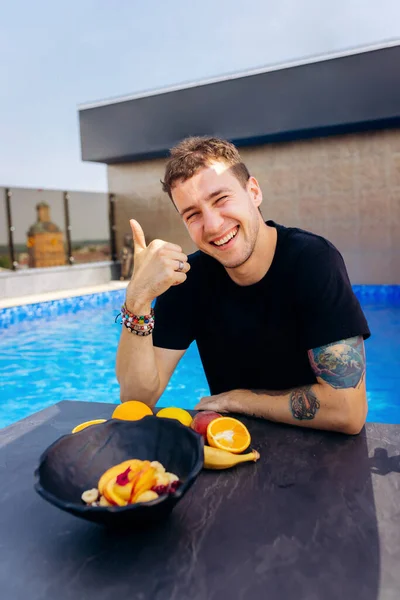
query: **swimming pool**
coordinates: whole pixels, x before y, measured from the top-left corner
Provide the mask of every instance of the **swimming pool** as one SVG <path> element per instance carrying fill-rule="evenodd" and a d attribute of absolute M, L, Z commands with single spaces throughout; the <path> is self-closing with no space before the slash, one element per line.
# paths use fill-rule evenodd
<path fill-rule="evenodd" d="M 62 400 L 79 400 L 119 403 L 119 388 L 115 375 L 115 356 L 121 325 L 114 322 L 123 301 L 124 290 L 116 291 L 0 310 L 0 428 Z M 367 383 L 369 407 L 368 421 L 400 424 L 400 286 L 355 286 L 355 292 L 360 299 L 373 335 L 366 343 L 367 359 Z M 173 405 L 192 408 L 202 396 L 210 394 L 196 347 L 194 343 L 179 364 L 159 402 L 159 406 Z"/>

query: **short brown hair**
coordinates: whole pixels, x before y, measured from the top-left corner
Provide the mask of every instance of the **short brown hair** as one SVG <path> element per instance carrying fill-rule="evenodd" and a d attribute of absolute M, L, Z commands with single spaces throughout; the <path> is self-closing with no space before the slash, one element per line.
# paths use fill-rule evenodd
<path fill-rule="evenodd" d="M 183 182 L 189 179 L 200 169 L 208 165 L 214 161 L 220 161 L 225 163 L 231 167 L 232 172 L 244 188 L 250 176 L 249 171 L 243 162 L 237 149 L 233 144 L 225 140 L 214 137 L 188 137 L 182 141 L 170 150 L 170 156 L 165 169 L 164 181 L 161 182 L 164 192 L 168 193 L 169 196 L 172 200 L 172 188 L 176 182 L 181 181 Z"/>

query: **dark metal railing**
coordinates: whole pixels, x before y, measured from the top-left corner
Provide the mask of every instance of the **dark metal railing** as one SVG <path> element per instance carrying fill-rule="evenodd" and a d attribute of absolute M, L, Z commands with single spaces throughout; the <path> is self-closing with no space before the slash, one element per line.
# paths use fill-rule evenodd
<path fill-rule="evenodd" d="M 13 234 L 15 230 L 15 228 L 12 223 L 11 201 L 12 193 L 9 188 L 5 188 L 5 198 L 7 221 L 8 240 L 9 254 L 12 269 L 16 270 L 18 266 L 18 263 L 15 258 L 15 254 Z"/>
<path fill-rule="evenodd" d="M 117 258 L 116 239 L 115 212 L 115 194 L 108 194 L 108 204 L 109 228 L 111 256 L 112 261 L 116 262 L 118 257 Z"/>
<path fill-rule="evenodd" d="M 63 192 L 64 212 L 64 216 L 66 236 L 67 252 L 68 261 L 70 265 L 74 265 L 74 258 L 72 254 L 71 231 L 70 219 L 69 204 L 69 197 L 68 192 Z"/>

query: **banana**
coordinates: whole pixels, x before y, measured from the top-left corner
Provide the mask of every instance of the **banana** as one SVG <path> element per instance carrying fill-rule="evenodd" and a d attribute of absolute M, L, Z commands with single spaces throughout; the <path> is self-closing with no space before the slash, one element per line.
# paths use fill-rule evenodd
<path fill-rule="evenodd" d="M 87 490 L 82 493 L 81 497 L 82 501 L 89 505 L 97 501 L 99 497 L 99 493 L 97 488 L 92 488 L 94 489 Z"/>
<path fill-rule="evenodd" d="M 245 462 L 252 461 L 256 462 L 260 458 L 260 454 L 255 450 L 245 454 L 234 454 L 228 451 L 207 446 L 204 446 L 204 469 L 226 469 L 234 466 L 240 463 Z"/>

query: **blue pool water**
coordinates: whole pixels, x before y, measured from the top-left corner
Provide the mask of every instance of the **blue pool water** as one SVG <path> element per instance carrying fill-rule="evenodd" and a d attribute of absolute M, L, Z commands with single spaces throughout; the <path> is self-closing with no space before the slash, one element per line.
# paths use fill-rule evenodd
<path fill-rule="evenodd" d="M 62 400 L 80 400 L 119 403 L 119 389 L 115 374 L 115 357 L 121 326 L 114 321 L 124 297 L 121 291 L 11 309 L 0 310 L 0 428 Z M 369 406 L 368 421 L 400 424 L 400 290 L 394 287 L 392 292 L 373 293 L 371 288 L 361 288 L 357 291 L 373 335 L 366 343 L 367 361 L 367 383 Z M 192 408 L 202 396 L 210 394 L 195 344 L 190 348 L 181 361 L 160 401 L 159 406 L 173 405 Z"/>

